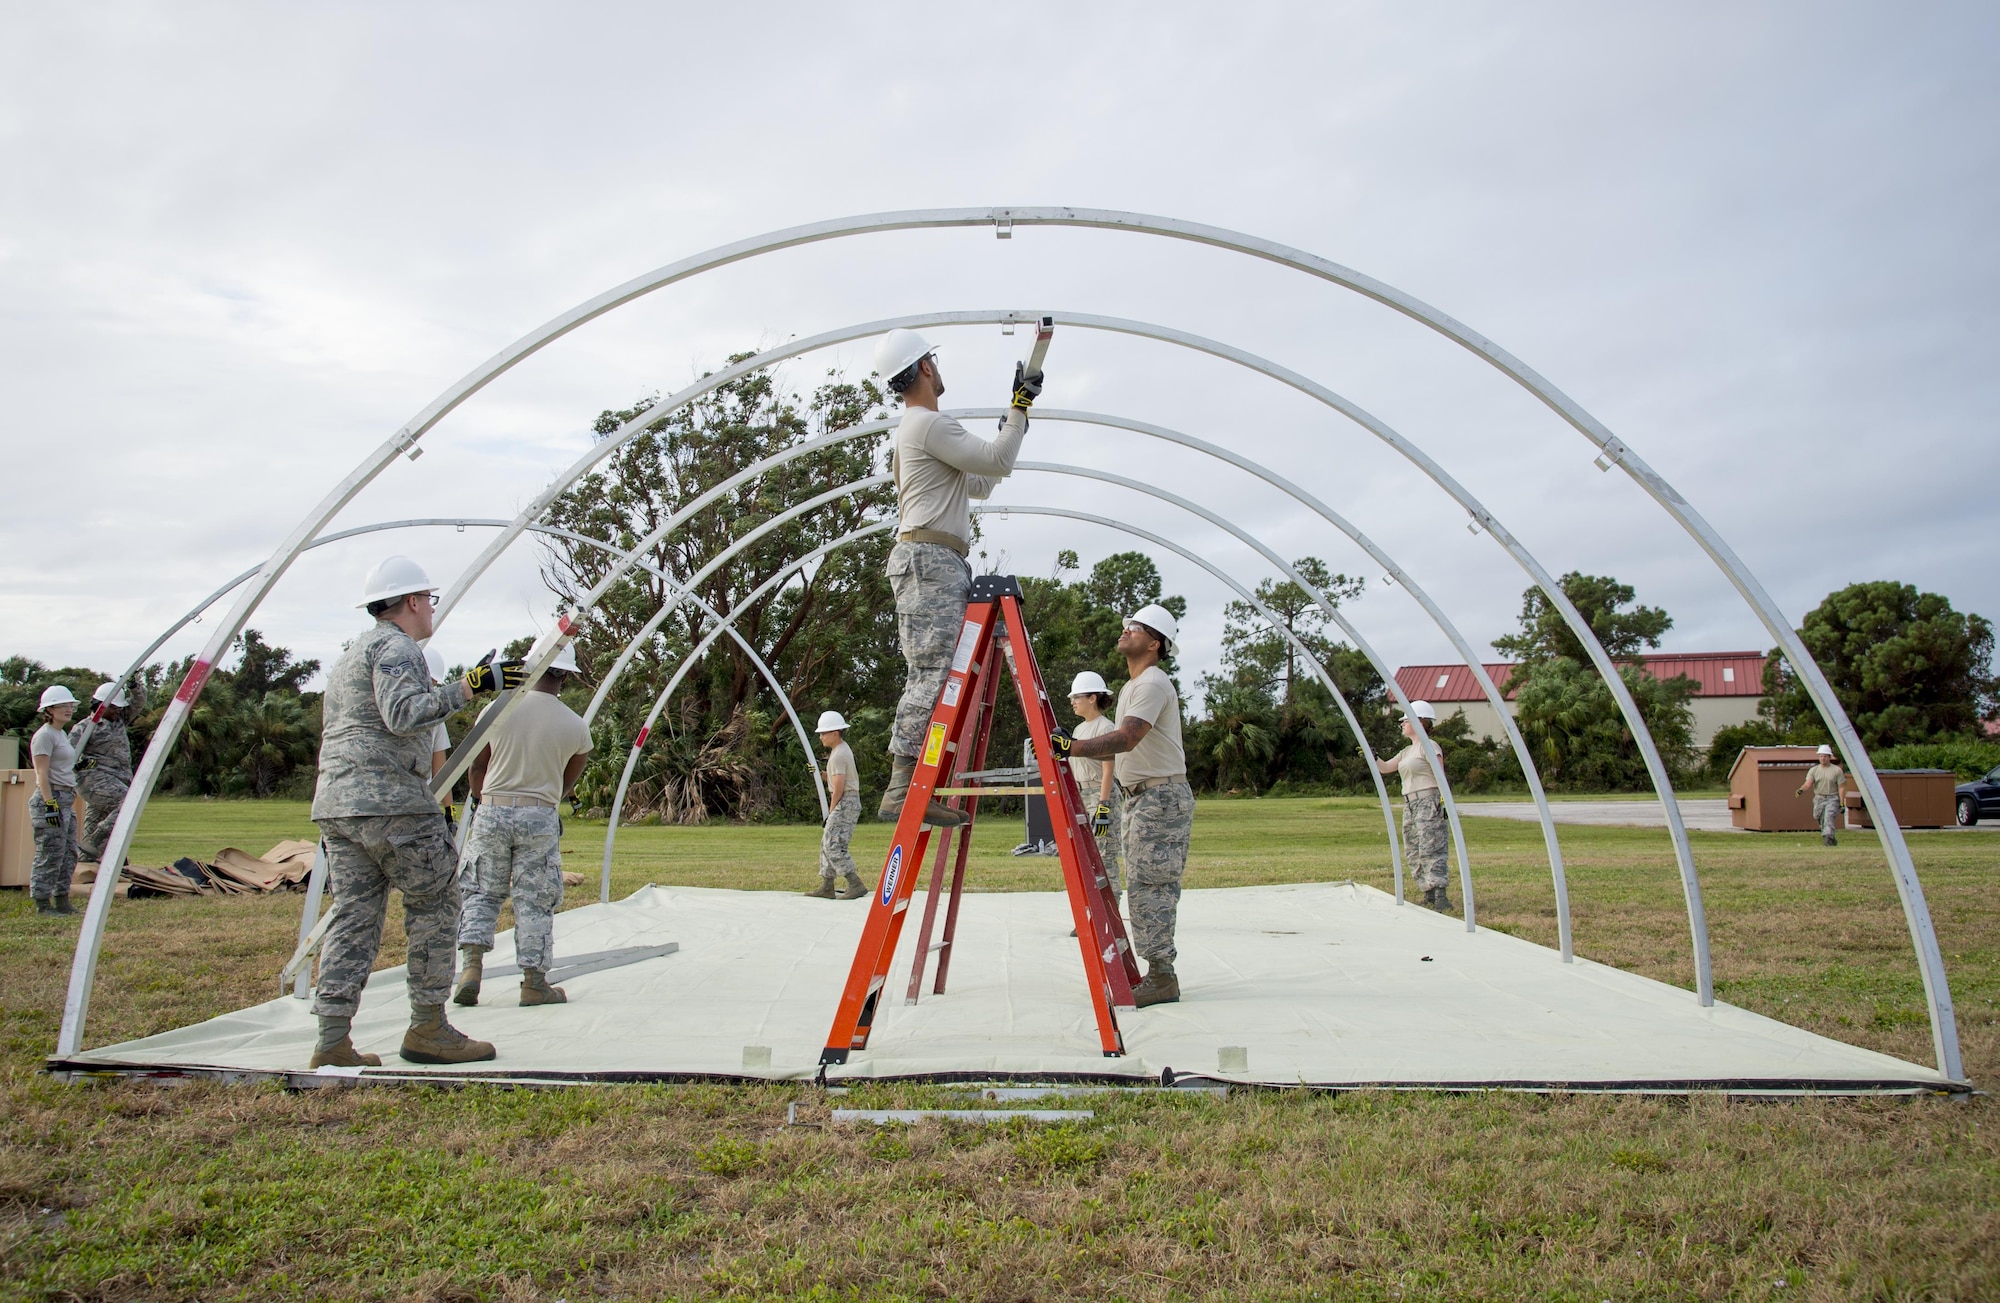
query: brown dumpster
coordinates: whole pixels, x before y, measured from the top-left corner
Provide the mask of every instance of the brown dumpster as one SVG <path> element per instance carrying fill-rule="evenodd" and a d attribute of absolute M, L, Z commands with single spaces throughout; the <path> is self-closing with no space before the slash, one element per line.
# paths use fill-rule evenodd
<path fill-rule="evenodd" d="M 1954 825 L 1956 821 L 1955 796 L 1958 780 L 1954 771 L 1935 769 L 1879 770 L 1878 775 L 1899 826 L 1905 828 L 1932 828 Z M 1853 779 L 1849 777 L 1843 785 L 1843 797 L 1848 816 L 1856 827 L 1871 828 L 1875 826 Z"/>
<path fill-rule="evenodd" d="M 1817 761 L 1817 747 L 1744 747 L 1730 771 L 1728 802 L 1734 827 L 1755 831 L 1818 831 L 1819 826 L 1812 816 L 1811 794 L 1799 795 L 1797 789 L 1804 783 L 1806 773 Z"/>
<path fill-rule="evenodd" d="M 33 769 L 0 770 L 0 887 L 25 887 L 29 885 L 35 853 L 29 800 L 34 791 L 35 776 Z"/>

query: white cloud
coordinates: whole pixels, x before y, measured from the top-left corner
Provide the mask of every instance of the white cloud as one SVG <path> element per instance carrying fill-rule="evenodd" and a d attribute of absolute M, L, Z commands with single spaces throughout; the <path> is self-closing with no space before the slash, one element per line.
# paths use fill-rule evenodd
<path fill-rule="evenodd" d="M 1417 294 L 1497 340 L 1589 407 L 1688 493 L 1795 615 L 1853 579 L 1899 577 L 2000 617 L 2000 576 L 1977 559 L 1994 534 L 1996 206 L 1996 17 L 1975 4 L 1902 11 L 1806 4 L 1736 8 L 1429 5 L 890 8 L 648 6 L 173 6 L 16 9 L 0 69 L 0 426 L 11 472 L 0 481 L 6 651 L 111 668 L 227 575 L 256 563 L 329 486 L 441 390 L 532 326 L 635 274 L 719 243 L 805 220 L 896 207 L 1060 203 L 1152 211 L 1262 234 L 1335 259 Z M 339 518 L 512 514 L 582 449 L 594 413 L 680 384 L 727 353 L 890 313 L 993 306 L 1052 307 L 1149 319 L 1224 339 L 1316 376 L 1389 420 L 1482 496 L 1551 567 L 1617 574 L 1676 615 L 1675 647 L 1766 646 L 1767 638 L 1713 568 L 1627 481 L 1592 470 L 1588 444 L 1498 374 L 1380 306 L 1269 266 L 1197 247 L 1085 231 L 1024 230 L 1004 244 L 977 230 L 860 238 L 773 255 L 653 295 L 562 340 L 446 418 L 419 463 L 398 462 Z M 1356 427 L 1239 369 L 1139 341 L 1068 330 L 1058 339 L 1047 402 L 1132 415 L 1233 445 L 1297 478 L 1391 549 L 1479 642 L 1510 626 L 1526 578 L 1439 493 Z M 1029 456 L 1140 471 L 1245 523 L 1281 551 L 1373 573 L 1354 548 L 1254 481 L 1128 435 L 1040 424 Z M 337 543 L 300 564 L 255 618 L 273 639 L 325 660 L 355 623 L 346 593 L 383 544 Z M 548 611 L 527 548 L 448 625 L 451 655 L 477 654 Z M 1260 579 L 1264 564 L 1204 526 L 1115 489 L 1024 476 L 1003 498 L 1116 506 Z M 1403 595 L 1378 584 L 1354 615 L 1392 661 L 1443 658 L 1446 644 Z M 996 401 L 1018 343 L 987 328 L 950 332 L 954 400 Z M 1020 516 L 992 529 L 1020 569 L 1039 574 L 1066 543 L 1090 558 L 1124 544 L 1099 532 Z M 1216 655 L 1222 587 L 1170 558 L 1170 586 L 1190 597 L 1189 667 Z M 480 545 L 447 529 L 396 543 L 447 573 Z"/>

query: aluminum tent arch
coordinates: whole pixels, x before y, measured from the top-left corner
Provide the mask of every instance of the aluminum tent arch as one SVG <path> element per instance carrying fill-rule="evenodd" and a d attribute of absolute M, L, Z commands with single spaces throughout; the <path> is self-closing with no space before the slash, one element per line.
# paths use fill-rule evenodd
<path fill-rule="evenodd" d="M 755 648 L 731 626 L 731 638 L 745 653 L 761 677 L 778 698 L 807 757 L 824 817 L 828 806 L 823 778 L 808 734 L 783 684 Z M 418 518 L 370 523 L 322 536 L 308 545 L 308 551 L 339 541 L 385 531 L 424 527 L 505 528 L 512 522 L 499 519 L 454 517 L 446 518 Z M 136 673 L 161 646 L 215 602 L 258 573 L 255 567 L 242 573 L 209 594 L 155 639 L 127 672 L 127 678 Z M 650 561 L 641 561 L 641 567 L 681 594 L 681 600 L 692 602 L 707 616 L 719 621 L 721 617 L 706 600 L 681 588 L 672 575 Z M 616 553 L 616 546 L 564 528 L 535 524 L 527 527 L 533 532 Z"/>
<path fill-rule="evenodd" d="M 601 869 L 600 903 L 609 903 L 613 849 L 624 803 L 639 758 L 652 727 L 684 677 L 724 632 L 734 633 L 734 620 L 765 594 L 836 548 L 889 531 L 895 522 L 879 520 L 819 546 L 807 554 L 790 562 L 744 598 L 726 615 L 718 616 L 710 631 L 688 651 L 653 704 L 628 753 L 607 816 L 607 829 Z"/>
<path fill-rule="evenodd" d="M 880 483 L 888 477 L 877 476 L 862 479 L 829 491 L 761 525 L 735 541 L 708 561 L 700 572 L 690 580 L 690 584 L 696 584 L 756 539 L 786 520 L 833 499 L 863 491 Z M 1323 680 L 1338 705 L 1359 747 L 1370 762 L 1370 772 L 1385 819 L 1400 901 L 1401 865 L 1400 845 L 1396 836 L 1394 817 L 1381 775 L 1371 766 L 1374 759 L 1364 730 L 1331 678 Z M 667 690 L 662 693 L 649 713 L 644 725 L 632 744 L 618 791 L 617 803 L 622 806 L 623 795 L 652 726 L 671 692 L 694 659 L 709 646 L 720 631 L 716 630 L 699 644 L 675 673 Z M 630 655 L 620 656 L 601 681 L 586 718 L 595 710 L 598 703 L 607 695 L 630 661 Z M 1472 927 L 1471 885 L 1462 836 L 1457 827 L 1455 808 L 1448 807 L 1459 849 L 1465 891 L 1468 901 L 1467 917 L 1468 931 Z M 611 850 L 615 837 L 616 815 L 614 811 L 611 827 L 608 831 L 602 875 L 602 891 L 608 894 Z M 669 608 L 663 607 L 636 633 L 626 649 L 627 654 L 650 634 L 651 630 L 664 618 Z M 739 609 L 755 601 L 790 570 L 780 572 L 739 602 Z M 1282 570 L 1296 574 L 1280 560 L 1266 550 L 1265 554 Z M 1223 528 L 1237 533 L 1246 543 L 1260 547 L 1232 526 L 1221 524 Z M 1248 599 L 1261 610 L 1266 609 L 1253 597 Z M 1443 768 L 1440 757 L 1436 766 L 1441 772 Z M 1434 745 L 1430 753 L 1437 759 Z M 1068 473 L 1094 474 L 1080 471 Z M 860 536 L 852 533 L 848 539 Z M 813 556 L 823 555 L 816 551 Z"/>
<path fill-rule="evenodd" d="M 1255 608 L 1295 647 L 1341 708 L 1365 753 L 1372 759 L 1365 736 L 1329 672 L 1308 645 L 1296 637 L 1256 595 L 1214 563 L 1181 546 L 1122 523 L 1052 508 L 1023 508 L 983 505 L 972 508 L 976 515 L 1019 513 L 1028 514 L 1069 515 L 1158 543 L 1201 567 Z M 1396 904 L 1405 904 L 1399 841 L 1379 772 L 1375 772 L 1375 785 L 1381 798 L 1391 856 Z M 609 901 L 610 871 L 620 810 L 615 805 L 610 813 L 603 859 L 601 900 Z M 693 663 L 706 648 L 706 644 L 693 648 L 663 688 L 653 708 L 654 715 L 661 711 Z M 887 522 L 858 530 L 845 537 L 825 545 L 796 564 L 803 566 L 827 551 L 889 527 Z M 637 758 L 636 748 L 627 761 L 627 777 Z M 626 781 L 621 778 L 619 797 L 621 804 Z M 755 594 L 745 600 L 745 605 L 754 600 Z"/>
<path fill-rule="evenodd" d="M 1526 388 L 1601 450 L 1600 465 L 1619 464 L 1691 536 L 1737 589 L 1781 647 L 1846 754 L 1882 839 L 1919 961 L 1939 1069 L 1956 1081 L 1963 1073 L 1947 978 L 1919 879 L 1867 750 L 1823 675 L 1773 599 L 1718 533 L 1670 484 L 1577 403 L 1511 354 L 1423 301 L 1329 260 L 1284 245 L 1220 228 L 1141 214 L 1081 208 L 999 208 L 922 210 L 874 214 L 809 224 L 725 245 L 656 270 L 590 299 L 517 340 L 438 396 L 333 488 L 274 551 L 193 663 L 143 755 L 105 851 L 109 859 L 123 859 L 148 796 L 212 666 L 306 543 L 396 456 L 411 448 L 438 420 L 519 361 L 595 317 L 661 286 L 769 251 L 857 234 L 920 228 L 989 225 L 1004 239 L 1019 225 L 1071 226 L 1137 232 L 1214 246 L 1283 265 L 1367 296 L 1442 334 Z M 57 1053 L 66 1055 L 79 1050 L 109 894 L 94 892 L 72 969 Z M 1666 798 L 1670 827 L 1678 823 L 1676 806 Z"/>
<path fill-rule="evenodd" d="M 1713 983 L 1706 936 L 1705 910 L 1691 845 L 1666 766 L 1624 681 L 1593 630 L 1543 565 L 1475 496 L 1419 448 L 1373 414 L 1339 394 L 1286 367 L 1230 345 L 1170 327 L 1128 319 L 1067 312 L 1057 314 L 1066 326 L 1111 332 L 1170 343 L 1222 359 L 1277 380 L 1340 413 L 1401 454 L 1441 488 L 1506 551 L 1545 595 L 1583 646 L 1625 720 L 1661 801 L 1680 876 L 1690 932 L 1695 938 L 1696 990 L 1703 1005 L 1713 1004 Z M 1017 310 L 1001 312 L 953 311 L 910 315 L 842 328 L 793 341 L 705 379 L 622 426 L 588 451 L 516 518 L 523 528 L 593 463 L 698 394 L 750 370 L 835 343 L 895 327 L 1031 322 L 1045 313 Z M 715 496 L 749 478 L 759 467 L 750 467 L 701 498 L 633 550 L 638 554 Z M 463 591 L 506 546 L 511 536 L 504 532 L 475 560 L 451 591 Z M 879 431 L 886 423 L 869 423 L 825 437 L 825 443 Z M 777 455 L 785 461 L 814 449 L 803 445 Z M 1553 844 L 1552 819 L 1544 827 L 1545 842 Z M 760 467 L 779 463 L 768 458 Z"/>

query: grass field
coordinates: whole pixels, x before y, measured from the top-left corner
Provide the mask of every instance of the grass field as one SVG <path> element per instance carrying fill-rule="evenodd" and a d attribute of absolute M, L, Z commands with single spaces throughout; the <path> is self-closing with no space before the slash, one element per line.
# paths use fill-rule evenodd
<path fill-rule="evenodd" d="M 2000 1115 L 1990 1100 L 1743 1102 L 1712 1099 L 1239 1093 L 1224 1101 L 1104 1096 L 1087 1126 L 1053 1129 L 924 1127 L 870 1134 L 784 1127 L 787 1104 L 820 1118 L 826 1098 L 809 1088 L 371 1089 L 304 1092 L 201 1084 L 60 1087 L 37 1071 L 54 1042 L 75 925 L 33 917 L 20 892 L 0 897 L 0 1291 L 25 1298 L 1064 1298 L 1976 1299 L 2000 1297 Z M 1802 835 L 1693 834 L 1709 907 L 1718 997 L 1821 1033 L 1922 1062 L 1930 1056 L 1920 985 L 1894 891 L 1872 834 L 1850 832 L 1833 851 Z M 298 896 L 117 902 L 92 1011 L 93 1045 L 144 1035 L 268 998 L 297 926 Z M 1194 887 L 1348 878 L 1389 886 L 1379 811 L 1357 799 L 1202 802 L 1187 884 Z M 1578 953 L 1685 986 L 1693 979 L 1678 881 L 1664 833 L 1564 828 Z M 1969 1076 L 1983 1086 L 2000 1070 L 2000 837 L 1942 832 L 1910 835 L 1952 979 Z M 817 829 L 717 827 L 623 831 L 613 892 L 652 882 L 792 891 L 810 885 Z M 1536 826 L 1468 820 L 1482 923 L 1552 945 L 1555 919 Z M 160 801 L 151 805 L 133 852 L 141 863 L 312 834 L 302 804 Z M 974 856 L 980 890 L 1052 889 L 1051 862 L 1012 860 L 1010 827 Z M 603 824 L 570 824 L 565 863 L 592 877 L 571 903 L 593 901 Z M 857 1097 L 886 1104 L 947 1100 L 942 1092 L 876 1085 Z M 888 830 L 864 824 L 856 859 L 879 863 Z M 400 963 L 401 932 L 393 915 L 382 963 Z"/>

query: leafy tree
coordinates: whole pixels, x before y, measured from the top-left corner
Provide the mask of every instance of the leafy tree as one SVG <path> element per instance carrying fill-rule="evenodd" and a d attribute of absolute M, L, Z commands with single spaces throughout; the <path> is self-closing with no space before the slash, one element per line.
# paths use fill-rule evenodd
<path fill-rule="evenodd" d="M 1663 609 L 1643 606 L 1624 608 L 1635 599 L 1635 589 L 1612 578 L 1571 572 L 1561 577 L 1557 585 L 1584 618 L 1612 660 L 1630 659 L 1645 649 L 1659 647 L 1662 635 L 1672 627 L 1672 619 Z M 1560 658 L 1584 663 L 1590 659 L 1582 644 L 1550 599 L 1537 585 L 1524 590 L 1519 632 L 1494 639 L 1494 649 L 1525 664 Z"/>
<path fill-rule="evenodd" d="M 872 382 L 849 383 L 833 372 L 808 397 L 786 391 L 769 371 L 741 377 L 650 425 L 550 506 L 552 522 L 627 551 L 711 487 L 756 461 L 880 414 L 882 398 Z M 818 817 L 805 759 L 789 741 L 790 725 L 742 649 L 725 637 L 707 650 L 662 716 L 635 775 L 627 809 L 693 822 L 710 815 Z M 847 712 L 895 697 L 903 666 L 896 648 L 893 600 L 883 570 L 889 539 L 880 536 L 841 548 L 764 596 L 734 624 L 759 649 L 803 713 L 829 705 Z M 871 473 L 885 435 L 849 441 L 789 462 L 725 493 L 647 551 L 646 558 L 670 576 L 689 578 L 733 541 L 805 498 Z M 621 744 L 599 747 L 579 789 L 589 801 L 608 800 L 627 755 L 623 743 L 636 733 L 658 692 L 706 630 L 707 619 L 683 602 L 644 640 L 600 712 L 598 733 Z M 823 544 L 893 514 L 893 490 L 884 485 L 830 504 L 764 536 L 703 582 L 700 594 L 718 611 L 730 613 L 754 590 Z M 649 571 L 635 569 L 608 590 L 576 648 L 585 683 L 594 684 L 669 597 L 668 583 Z M 559 539 L 549 545 L 543 572 L 550 590 L 570 604 L 608 574 L 614 558 L 600 549 Z M 602 437 L 650 409 L 650 399 L 626 411 L 602 413 L 595 428 Z M 874 763 L 857 748 L 865 785 L 884 781 Z"/>
<path fill-rule="evenodd" d="M 39 725 L 37 718 L 41 693 L 49 687 L 59 684 L 66 686 L 81 703 L 90 703 L 92 691 L 108 677 L 86 667 L 71 666 L 52 670 L 37 660 L 15 654 L 0 662 L 0 733 L 15 734 L 21 738 L 21 762 L 27 764 L 27 740 Z"/>
<path fill-rule="evenodd" d="M 1980 722 L 2000 709 L 2000 682 L 1992 673 L 1994 634 L 1990 622 L 1977 614 L 1957 612 L 1946 597 L 1892 581 L 1856 583 L 1832 593 L 1806 616 L 1798 633 L 1869 748 L 1977 736 Z M 1806 690 L 1776 648 L 1767 661 L 1763 715 L 1784 740 L 1823 741 L 1828 737 Z"/>
<path fill-rule="evenodd" d="M 1331 620 L 1301 585 L 1289 579 L 1264 579 L 1255 590 L 1257 598 L 1278 617 L 1279 626 L 1269 626 L 1254 604 L 1236 599 L 1225 607 L 1224 662 L 1238 682 L 1258 684 L 1282 706 L 1289 708 L 1295 700 L 1298 683 L 1312 677 L 1299 658 L 1297 643 L 1284 635 L 1288 631 L 1324 662 L 1331 661 L 1337 641 L 1324 633 Z M 1310 556 L 1298 559 L 1293 567 L 1337 606 L 1358 599 L 1365 594 L 1365 581 L 1329 572 L 1323 560 Z"/>
<path fill-rule="evenodd" d="M 1187 737 L 1191 777 L 1200 786 L 1221 790 L 1361 790 L 1372 786 L 1366 763 L 1333 697 L 1285 632 L 1290 631 L 1323 664 L 1362 723 L 1372 751 L 1393 746 L 1395 724 L 1386 711 L 1385 686 L 1363 654 L 1326 633 L 1330 619 L 1300 584 L 1288 579 L 1263 581 L 1255 595 L 1279 620 L 1272 625 L 1253 603 L 1237 600 L 1225 607 L 1224 674 L 1204 676 L 1201 684 L 1208 712 Z M 1330 571 L 1318 557 L 1304 557 L 1293 567 L 1337 604 L 1358 599 L 1365 591 L 1364 583 Z"/>
<path fill-rule="evenodd" d="M 1547 785 L 1572 789 L 1642 789 L 1651 783 L 1641 754 L 1620 709 L 1577 638 L 1541 589 L 1532 586 L 1524 593 L 1518 632 L 1493 639 L 1494 648 L 1520 658 L 1511 682 L 1518 723 Z M 1658 643 L 1673 621 L 1663 609 L 1634 605 L 1635 589 L 1612 578 L 1571 572 L 1557 582 L 1613 658 L 1627 662 Z M 1690 701 L 1697 685 L 1683 675 L 1663 682 L 1628 662 L 1619 671 L 1670 773 L 1686 772 L 1696 764 Z"/>

